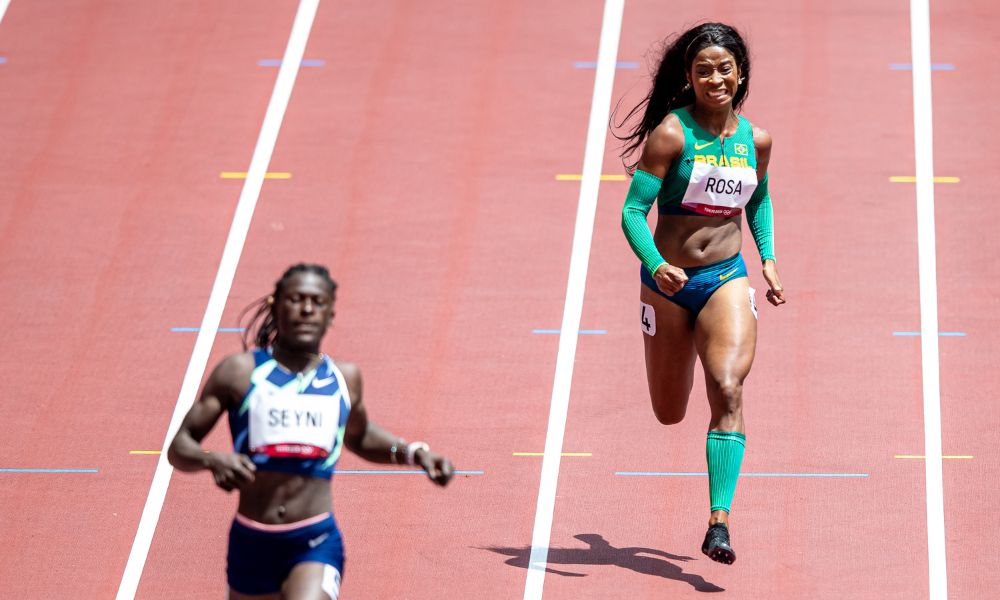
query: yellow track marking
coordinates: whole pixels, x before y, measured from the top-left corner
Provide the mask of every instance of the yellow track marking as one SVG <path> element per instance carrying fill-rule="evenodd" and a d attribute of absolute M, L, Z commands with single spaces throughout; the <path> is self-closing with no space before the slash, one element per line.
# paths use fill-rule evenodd
<path fill-rule="evenodd" d="M 582 181 L 582 174 L 557 174 L 554 178 L 558 181 Z M 625 175 L 611 174 L 600 175 L 600 181 L 626 181 L 627 177 Z"/>
<path fill-rule="evenodd" d="M 563 452 L 560 456 L 569 457 L 591 457 L 593 453 L 585 452 Z M 544 456 L 544 452 L 513 452 L 512 455 L 515 456 Z"/>
<path fill-rule="evenodd" d="M 245 179 L 247 176 L 247 172 L 220 172 L 220 178 L 227 179 Z M 287 172 L 266 172 L 264 178 L 267 179 L 291 179 L 291 173 Z"/>
<path fill-rule="evenodd" d="M 916 183 L 916 176 L 890 176 L 889 181 L 895 183 Z M 956 183 L 960 182 L 960 178 L 951 176 L 942 176 L 933 178 L 934 183 Z"/>
<path fill-rule="evenodd" d="M 967 455 L 945 455 L 941 457 L 944 459 L 973 459 L 975 456 Z M 925 455 L 894 455 L 894 458 L 899 459 L 925 459 Z"/>
<path fill-rule="evenodd" d="M 157 455 L 161 454 L 161 450 L 130 450 L 128 454 L 135 455 Z"/>

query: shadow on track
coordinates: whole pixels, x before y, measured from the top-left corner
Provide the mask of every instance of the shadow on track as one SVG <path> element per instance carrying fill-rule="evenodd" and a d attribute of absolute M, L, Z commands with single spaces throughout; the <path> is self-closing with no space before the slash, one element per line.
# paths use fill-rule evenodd
<path fill-rule="evenodd" d="M 589 545 L 589 548 L 549 548 L 546 572 L 567 577 L 583 577 L 587 574 L 554 569 L 551 565 L 613 565 L 643 574 L 661 577 L 687 583 L 697 591 L 706 592 L 719 592 L 725 589 L 704 580 L 701 576 L 684 572 L 681 567 L 668 561 L 688 562 L 695 559 L 688 556 L 681 556 L 650 548 L 636 547 L 614 548 L 600 534 L 577 534 L 575 538 Z M 530 546 L 515 548 L 490 546 L 481 549 L 512 557 L 504 562 L 509 565 L 527 569 L 531 550 Z"/>

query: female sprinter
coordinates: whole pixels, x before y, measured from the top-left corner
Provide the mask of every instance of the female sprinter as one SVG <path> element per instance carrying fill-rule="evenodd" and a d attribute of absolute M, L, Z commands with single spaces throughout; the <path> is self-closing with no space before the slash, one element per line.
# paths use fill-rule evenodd
<path fill-rule="evenodd" d="M 773 245 L 772 208 L 767 186 L 767 171 L 772 142 L 768 133 L 737 114 L 750 86 L 750 63 L 746 45 L 735 28 L 711 22 L 686 31 L 666 47 L 647 98 L 628 114 L 626 120 L 641 112 L 642 120 L 621 139 L 627 142 L 621 156 L 626 160 L 641 147 L 640 159 L 625 166 L 634 173 L 622 213 L 622 230 L 641 263 L 641 317 L 648 384 L 654 413 L 662 424 L 676 424 L 684 418 L 692 384 L 696 354 L 703 365 L 711 413 L 707 444 L 711 513 L 702 551 L 715 561 L 731 564 L 736 558 L 729 536 L 729 513 L 745 448 L 742 389 L 754 358 L 756 338 L 756 307 L 741 252 L 741 218 L 744 211 L 763 263 L 763 275 L 768 285 L 767 299 L 776 307 L 786 301 L 777 273 Z M 652 236 L 645 219 L 654 201 L 658 201 L 658 221 Z"/>
<path fill-rule="evenodd" d="M 320 352 L 320 343 L 334 315 L 336 285 L 323 266 L 299 264 L 288 269 L 277 283 L 272 295 L 261 301 L 247 331 L 256 327 L 254 350 L 228 356 L 215 368 L 168 449 L 170 464 L 183 471 L 209 470 L 220 488 L 241 491 L 237 511 L 230 532 L 227 571 L 230 599 L 337 599 L 343 570 L 342 538 L 331 513 L 331 477 L 343 444 L 370 462 L 419 464 L 434 482 L 443 486 L 452 478 L 452 464 L 420 441 L 408 444 L 369 421 L 362 397 L 362 378 L 355 364 L 334 361 Z M 226 412 L 235 446 L 233 453 L 206 452 L 199 443 Z"/>

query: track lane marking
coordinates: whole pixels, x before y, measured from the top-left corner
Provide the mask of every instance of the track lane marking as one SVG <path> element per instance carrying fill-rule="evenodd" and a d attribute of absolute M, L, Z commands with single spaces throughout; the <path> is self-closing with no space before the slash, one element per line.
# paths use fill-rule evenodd
<path fill-rule="evenodd" d="M 893 183 L 915 183 L 917 180 L 916 176 L 890 176 L 889 181 Z M 961 178 L 953 176 L 936 176 L 932 178 L 934 183 L 959 183 Z"/>
<path fill-rule="evenodd" d="M 595 217 L 611 103 L 612 90 L 625 0 L 606 0 L 604 5 L 593 93 L 585 147 L 581 183 L 569 267 L 563 318 L 561 325 L 540 480 L 523 600 L 541 600 L 553 519 L 557 483 L 571 387 Z"/>
<path fill-rule="evenodd" d="M 135 537 L 115 600 L 132 600 L 135 596 L 167 490 L 173 469 L 167 460 L 166 449 L 178 429 L 185 414 L 193 403 L 211 351 L 244 245 L 254 211 L 299 68 L 320 0 L 300 0 L 282 62 L 260 131 L 227 238 L 218 270 L 167 432 Z"/>
<path fill-rule="evenodd" d="M 944 459 L 948 459 L 957 460 L 961 459 L 970 460 L 975 457 L 971 455 L 944 455 L 940 458 Z M 894 455 L 894 459 L 924 459 L 927 458 L 923 455 Z"/>
<path fill-rule="evenodd" d="M 10 4 L 10 0 L 0 0 L 0 23 L 2 23 L 3 18 Z"/>
<path fill-rule="evenodd" d="M 943 470 L 941 420 L 939 341 L 936 269 L 936 243 L 934 197 L 933 127 L 929 0 L 910 0 L 910 15 L 912 67 L 918 266 L 921 330 L 921 358 L 925 456 L 925 473 L 929 600 L 946 600 L 948 596 L 945 527 L 943 501 Z"/>
<path fill-rule="evenodd" d="M 544 456 L 544 452 L 512 452 L 512 456 L 525 457 L 537 457 Z M 561 452 L 561 456 L 566 457 L 591 457 L 593 453 L 585 452 Z"/>
<path fill-rule="evenodd" d="M 555 180 L 560 181 L 582 181 L 584 175 L 580 174 L 555 174 Z M 614 174 L 603 174 L 598 177 L 602 181 L 626 181 L 627 179 L 626 175 Z"/>
<path fill-rule="evenodd" d="M 225 171 L 220 173 L 220 178 L 225 179 L 245 179 L 249 176 L 247 172 L 233 172 Z M 290 172 L 266 172 L 263 179 L 290 179 L 292 175 Z"/>

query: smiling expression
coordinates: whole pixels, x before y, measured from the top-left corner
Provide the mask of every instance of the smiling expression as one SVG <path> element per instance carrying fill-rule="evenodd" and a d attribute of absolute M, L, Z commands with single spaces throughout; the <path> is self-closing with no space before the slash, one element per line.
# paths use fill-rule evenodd
<path fill-rule="evenodd" d="M 688 80 L 694 92 L 696 104 L 700 104 L 710 108 L 722 108 L 732 104 L 739 86 L 740 71 L 735 58 L 728 50 L 719 46 L 709 46 L 699 51 L 693 60 L 688 75 Z"/>

